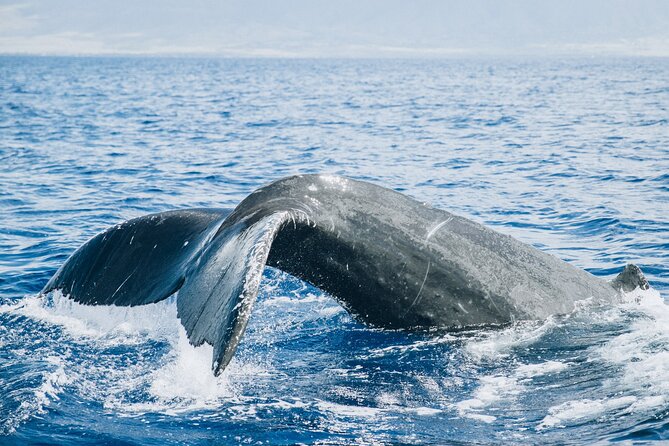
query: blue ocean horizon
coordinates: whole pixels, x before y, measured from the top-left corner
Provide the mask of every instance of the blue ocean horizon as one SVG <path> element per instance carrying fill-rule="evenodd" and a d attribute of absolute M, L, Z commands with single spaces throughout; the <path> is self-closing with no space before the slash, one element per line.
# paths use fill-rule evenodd
<path fill-rule="evenodd" d="M 665 302 L 669 286 L 669 58 L 598 58 L 328 59 L 241 59 L 174 57 L 66 57 L 0 56 L 0 419 L 0 444 L 562 444 L 646 442 L 669 439 L 669 313 Z M 326 172 L 372 182 L 486 225 L 597 275 L 611 280 L 628 263 L 639 264 L 653 289 L 630 295 L 624 303 L 601 308 L 585 301 L 571 314 L 497 328 L 483 327 L 455 333 L 409 333 L 368 328 L 352 319 L 329 295 L 287 274 L 267 267 L 247 332 L 230 367 L 217 379 L 210 372 L 211 349 L 190 346 L 177 318 L 174 299 L 141 308 L 85 307 L 57 294 L 37 297 L 43 286 L 76 248 L 106 227 L 149 213 L 194 207 L 232 208 L 256 188 L 287 175 Z"/>

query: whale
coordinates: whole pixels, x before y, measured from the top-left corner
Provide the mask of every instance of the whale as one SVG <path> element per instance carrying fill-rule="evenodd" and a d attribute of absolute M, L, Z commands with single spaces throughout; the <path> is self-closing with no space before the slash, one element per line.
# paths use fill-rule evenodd
<path fill-rule="evenodd" d="M 355 319 L 369 326 L 392 330 L 460 330 L 467 327 L 504 325 L 521 320 L 537 320 L 574 311 L 578 302 L 588 299 L 604 303 L 618 302 L 625 293 L 638 288 L 647 289 L 650 285 L 638 267 L 629 263 L 613 281 L 606 281 L 536 248 L 466 218 L 432 206 L 382 186 L 337 175 L 313 174 L 286 177 L 253 191 L 233 209 L 180 209 L 148 215 L 122 222 L 93 237 L 70 256 L 43 288 L 42 295 L 58 290 L 76 302 L 89 305 L 135 306 L 155 303 L 176 294 L 177 315 L 192 345 L 210 344 L 213 348 L 212 371 L 218 376 L 231 361 L 249 321 L 265 267 L 274 267 L 318 287 L 338 301 Z"/>

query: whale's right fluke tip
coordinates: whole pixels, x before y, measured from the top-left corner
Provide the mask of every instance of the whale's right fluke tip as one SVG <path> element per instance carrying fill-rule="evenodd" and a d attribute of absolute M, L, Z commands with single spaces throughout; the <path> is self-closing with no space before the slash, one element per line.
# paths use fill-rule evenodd
<path fill-rule="evenodd" d="M 633 264 L 627 264 L 623 270 L 611 283 L 612 286 L 617 289 L 626 292 L 630 292 L 638 288 L 645 290 L 649 289 L 650 287 L 649 283 L 639 267 Z"/>

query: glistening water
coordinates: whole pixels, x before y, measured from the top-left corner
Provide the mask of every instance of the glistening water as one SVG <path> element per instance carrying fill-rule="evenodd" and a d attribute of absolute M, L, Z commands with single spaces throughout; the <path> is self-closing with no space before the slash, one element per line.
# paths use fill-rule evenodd
<path fill-rule="evenodd" d="M 310 60 L 234 60 L 226 59 L 1 57 L 0 62 L 0 444 L 553 444 L 650 441 L 669 438 L 669 309 L 663 299 L 669 292 L 669 59 L 626 59 Z M 81 306 L 56 293 L 41 299 L 37 293 L 76 247 L 106 227 L 147 213 L 186 207 L 232 207 L 257 187 L 289 174 L 330 172 L 377 183 L 488 225 L 604 278 L 612 278 L 628 261 L 640 265 L 654 289 L 631 293 L 623 304 L 599 308 L 584 300 L 573 313 L 499 328 L 482 328 L 447 334 L 393 332 L 368 328 L 354 321 L 330 296 L 288 275 L 268 268 L 247 332 L 230 367 L 217 379 L 210 372 L 211 348 L 190 346 L 178 321 L 174 300 L 133 308 Z"/>

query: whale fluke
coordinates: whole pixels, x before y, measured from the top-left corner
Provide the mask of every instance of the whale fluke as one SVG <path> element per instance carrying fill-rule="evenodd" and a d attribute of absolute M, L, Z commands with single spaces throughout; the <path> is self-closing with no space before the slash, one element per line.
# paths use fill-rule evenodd
<path fill-rule="evenodd" d="M 190 209 L 153 214 L 133 219 L 112 227 L 94 237 L 76 251 L 56 273 L 43 289 L 43 294 L 57 288 L 77 302 L 94 305 L 108 305 L 133 306 L 157 302 L 170 296 L 180 288 L 192 260 L 213 235 L 230 211 L 214 209 Z"/>
<path fill-rule="evenodd" d="M 228 365 L 246 328 L 265 265 L 273 266 L 302 279 L 331 294 L 358 320 L 374 326 L 392 329 L 450 329 L 483 324 L 503 324 L 519 319 L 537 319 L 574 310 L 576 301 L 590 298 L 610 302 L 620 297 L 620 290 L 641 282 L 642 275 L 630 266 L 611 284 L 539 250 L 462 217 L 429 206 L 394 191 L 372 184 L 332 175 L 305 175 L 285 178 L 256 190 L 231 211 L 198 209 L 167 212 L 133 219 L 99 234 L 76 251 L 45 286 L 43 293 L 58 289 L 80 303 L 102 305 L 143 305 L 164 299 L 177 291 L 178 315 L 193 345 L 210 344 L 214 347 L 213 368 L 217 375 Z"/>

